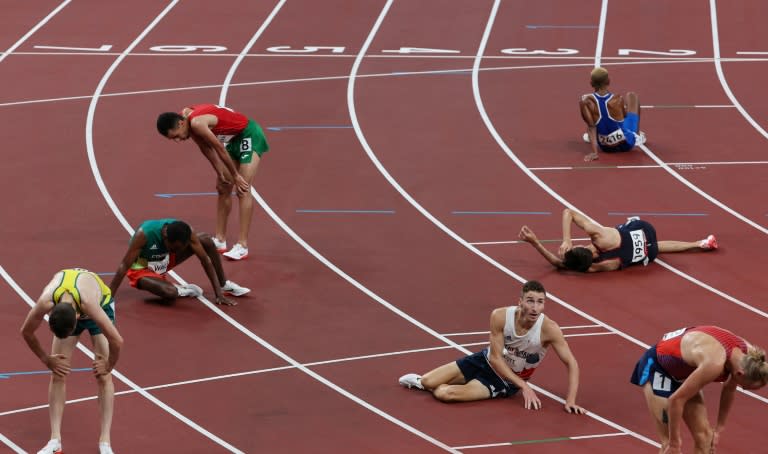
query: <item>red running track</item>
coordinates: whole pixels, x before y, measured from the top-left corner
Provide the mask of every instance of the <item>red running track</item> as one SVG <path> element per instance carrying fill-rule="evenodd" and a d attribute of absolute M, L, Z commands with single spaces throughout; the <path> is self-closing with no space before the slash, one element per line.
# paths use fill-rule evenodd
<path fill-rule="evenodd" d="M 346 1 L 227 2 L 227 7 L 191 0 L 175 3 L 36 2 L 4 8 L 0 48 L 13 50 L 0 61 L 0 78 L 9 89 L 0 93 L 0 118 L 12 133 L 5 134 L 3 252 L 2 373 L 41 370 L 17 333 L 29 305 L 55 270 L 74 265 L 111 273 L 127 247 L 128 229 L 146 219 L 175 215 L 201 230 L 212 230 L 215 198 L 206 195 L 159 198 L 156 194 L 210 193 L 215 181 L 192 144 L 174 145 L 159 137 L 152 126 L 157 113 L 197 102 L 221 102 L 252 115 L 265 127 L 304 126 L 267 132 L 271 146 L 254 183 L 263 204 L 254 217 L 249 260 L 225 265 L 230 278 L 255 290 L 235 308 L 217 308 L 186 299 L 164 307 L 124 284 L 117 297 L 118 325 L 127 342 L 118 370 L 113 446 L 120 452 L 502 452 L 654 452 L 655 433 L 640 392 L 626 381 L 635 359 L 664 332 L 688 324 L 717 323 L 766 346 L 764 284 L 761 275 L 766 213 L 762 205 L 766 113 L 760 99 L 765 62 L 740 53 L 764 51 L 758 6 L 744 0 L 718 6 L 718 55 L 740 59 L 715 65 L 709 6 L 700 2 L 609 3 L 601 23 L 601 2 L 544 1 L 526 5 L 488 0 L 350 2 Z M 429 369 L 481 346 L 491 309 L 514 303 L 521 279 L 541 279 L 551 294 L 548 315 L 565 329 L 582 371 L 578 402 L 603 419 L 569 416 L 549 397 L 539 413 L 523 410 L 520 398 L 449 406 L 395 384 L 402 373 Z M 621 212 L 646 213 L 665 239 L 693 239 L 715 231 L 724 247 L 714 255 L 680 254 L 643 270 L 580 277 L 551 270 L 528 246 L 472 243 L 514 240 L 521 224 L 531 225 L 542 238 L 557 238 L 562 205 L 574 206 L 606 224 L 622 222 Z M 646 151 L 582 164 L 581 124 L 574 105 L 597 58 L 612 71 L 616 91 L 636 90 L 644 107 L 642 123 L 650 138 Z M 2 449 L 35 452 L 47 438 L 46 375 L 13 375 L 3 379 Z M 87 372 L 76 372 L 69 381 L 67 406 L 63 438 L 68 452 L 93 452 L 98 433 L 95 387 Z M 765 391 L 738 395 L 721 447 L 723 452 L 753 452 L 766 441 L 760 422 L 768 415 Z M 566 392 L 564 368 L 551 358 L 536 375 L 534 384 L 560 397 Z M 206 283 L 198 266 L 185 264 L 177 270 L 184 280 Z M 658 54 L 671 48 L 696 52 L 676 59 Z M 713 385 L 705 391 L 714 418 L 718 392 Z M 524 215 L 459 215 L 455 212 L 528 212 Z M 363 210 L 369 213 L 306 213 L 299 210 Z M 481 44 L 485 54 L 475 78 L 471 72 Z M 90 360 L 78 352 L 73 367 L 87 368 Z M 431 53 L 400 52 L 400 48 L 433 48 Z"/>

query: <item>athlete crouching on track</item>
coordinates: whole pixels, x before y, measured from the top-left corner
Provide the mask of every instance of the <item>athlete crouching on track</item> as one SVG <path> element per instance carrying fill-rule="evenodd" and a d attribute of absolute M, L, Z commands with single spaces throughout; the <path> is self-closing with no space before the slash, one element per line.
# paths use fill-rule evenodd
<path fill-rule="evenodd" d="M 765 352 L 727 330 L 714 326 L 697 326 L 666 333 L 658 343 L 645 352 L 637 364 L 630 379 L 631 383 L 642 387 L 648 407 L 653 417 L 662 445 L 660 454 L 681 454 L 681 422 L 685 421 L 692 434 L 697 454 L 714 453 L 731 407 L 737 385 L 745 389 L 758 389 L 768 384 L 768 365 L 765 361 Z M 703 387 L 712 382 L 724 382 L 721 393 L 717 424 L 714 430 L 710 427 L 702 391 Z"/>
<path fill-rule="evenodd" d="M 149 292 L 162 298 L 171 301 L 178 297 L 197 297 L 202 295 L 202 288 L 193 284 L 171 284 L 166 278 L 166 273 L 193 255 L 197 257 L 210 281 L 215 294 L 215 303 L 221 305 L 236 305 L 237 303 L 225 297 L 224 293 L 236 296 L 244 295 L 251 290 L 226 279 L 218 253 L 210 235 L 202 233 L 195 233 L 189 225 L 184 222 L 171 218 L 145 221 L 139 226 L 130 241 L 129 247 L 110 284 L 111 290 L 115 295 L 123 279 L 127 274 L 131 286 Z"/>
<path fill-rule="evenodd" d="M 402 376 L 399 380 L 401 386 L 429 391 L 439 400 L 445 402 L 460 402 L 481 400 L 500 397 L 510 397 L 522 390 L 525 408 L 539 410 L 542 404 L 534 391 L 527 383 L 551 346 L 568 371 L 568 389 L 564 407 L 565 412 L 584 415 L 585 410 L 575 404 L 579 381 L 579 371 L 578 364 L 569 347 L 559 326 L 543 314 L 546 297 L 546 292 L 542 284 L 536 281 L 528 281 L 523 286 L 518 305 L 494 309 L 491 314 L 490 344 L 488 348 L 437 368 L 421 376 L 413 373 Z"/>
<path fill-rule="evenodd" d="M 651 224 L 636 217 L 629 217 L 626 223 L 614 227 L 605 227 L 589 219 L 581 213 L 566 208 L 563 212 L 562 221 L 563 240 L 557 255 L 546 249 L 531 229 L 526 226 L 522 227 L 518 238 L 529 243 L 550 263 L 557 268 L 583 272 L 595 272 L 619 270 L 634 265 L 647 265 L 655 260 L 658 254 L 689 251 L 693 250 L 710 251 L 718 249 L 718 244 L 714 235 L 709 235 L 706 239 L 691 242 L 675 241 L 657 241 L 655 228 Z M 570 228 L 573 222 L 590 236 L 591 245 L 573 247 Z"/>
<path fill-rule="evenodd" d="M 65 269 L 55 274 L 28 314 L 21 329 L 21 333 L 29 347 L 52 372 L 48 393 L 51 430 L 50 441 L 37 454 L 58 454 L 62 453 L 61 430 L 66 394 L 66 379 L 71 369 L 71 357 L 82 332 L 87 330 L 91 337 L 94 351 L 93 372 L 98 384 L 98 399 L 101 417 L 99 443 L 99 454 L 112 454 L 110 433 L 114 404 L 114 388 L 111 372 L 118 361 L 123 339 L 114 325 L 114 301 L 110 290 L 98 275 L 82 269 Z M 54 335 L 50 356 L 43 350 L 35 332 L 49 312 L 49 325 Z"/>

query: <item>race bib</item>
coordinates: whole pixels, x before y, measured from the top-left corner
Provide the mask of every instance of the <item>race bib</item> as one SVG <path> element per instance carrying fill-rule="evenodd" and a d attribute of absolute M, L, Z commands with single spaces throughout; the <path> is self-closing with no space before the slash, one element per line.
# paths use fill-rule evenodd
<path fill-rule="evenodd" d="M 677 330 L 664 334 L 662 338 L 662 341 L 664 341 L 677 337 L 681 335 L 685 332 L 687 328 L 682 328 Z"/>
<path fill-rule="evenodd" d="M 225 145 L 229 143 L 229 141 L 235 136 L 233 135 L 216 135 L 217 139 L 223 144 Z"/>
<path fill-rule="evenodd" d="M 148 261 L 147 266 L 149 269 L 158 274 L 162 274 L 166 273 L 168 269 L 170 256 L 167 253 L 161 260 L 153 261 Z"/>
<path fill-rule="evenodd" d="M 253 151 L 252 148 L 252 139 L 249 137 L 245 137 L 241 140 L 240 147 L 240 152 L 249 152 Z"/>
<path fill-rule="evenodd" d="M 598 140 L 601 145 L 606 146 L 614 146 L 626 140 L 626 137 L 621 129 L 617 129 L 608 135 L 598 135 Z"/>
<path fill-rule="evenodd" d="M 631 240 L 632 248 L 632 263 L 643 262 L 644 266 L 648 264 L 647 250 L 647 246 L 646 239 L 644 231 L 641 229 L 639 230 L 634 230 L 629 232 Z"/>

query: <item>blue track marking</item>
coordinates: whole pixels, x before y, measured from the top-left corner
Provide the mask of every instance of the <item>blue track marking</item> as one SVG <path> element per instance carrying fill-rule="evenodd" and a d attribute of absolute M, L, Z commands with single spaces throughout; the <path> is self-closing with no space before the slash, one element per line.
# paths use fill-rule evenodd
<path fill-rule="evenodd" d="M 291 126 L 277 126 L 267 127 L 266 129 L 270 131 L 278 131 L 300 129 L 350 129 L 354 128 L 350 125 L 295 125 Z"/>
<path fill-rule="evenodd" d="M 40 370 L 38 371 L 28 371 L 16 372 L 0 373 L 0 379 L 8 379 L 15 376 L 19 376 L 42 375 L 51 374 L 51 370 Z M 73 368 L 70 372 L 80 372 L 91 371 L 91 368 Z"/>
<path fill-rule="evenodd" d="M 297 209 L 296 212 L 298 213 L 315 214 L 395 214 L 395 210 L 344 210 L 322 209 Z"/>
<path fill-rule="evenodd" d="M 599 27 L 596 25 L 526 25 L 526 28 L 531 29 L 596 29 Z"/>
<path fill-rule="evenodd" d="M 608 215 L 613 216 L 684 216 L 691 217 L 708 216 L 708 213 L 681 213 L 659 212 L 609 212 Z"/>
<path fill-rule="evenodd" d="M 452 211 L 451 214 L 458 215 L 550 215 L 553 213 L 545 211 Z"/>
<path fill-rule="evenodd" d="M 219 194 L 216 192 L 189 192 L 187 193 L 156 193 L 155 196 L 161 198 L 185 197 L 186 196 L 214 196 Z"/>

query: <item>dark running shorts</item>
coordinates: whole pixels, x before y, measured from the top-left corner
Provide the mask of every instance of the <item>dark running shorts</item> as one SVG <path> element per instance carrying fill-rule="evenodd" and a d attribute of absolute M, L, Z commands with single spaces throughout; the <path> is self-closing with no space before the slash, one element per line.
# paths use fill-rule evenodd
<path fill-rule="evenodd" d="M 636 365 L 630 379 L 631 383 L 641 387 L 650 382 L 653 394 L 664 398 L 668 398 L 683 384 L 673 378 L 659 365 L 656 354 L 656 347 L 654 346 L 645 352 Z"/>
<path fill-rule="evenodd" d="M 488 362 L 486 354 L 487 348 L 481 351 L 464 357 L 456 361 L 456 362 L 466 381 L 476 380 L 483 384 L 490 392 L 490 398 L 512 397 L 519 389 L 515 386 L 507 383 L 498 377 Z"/>

